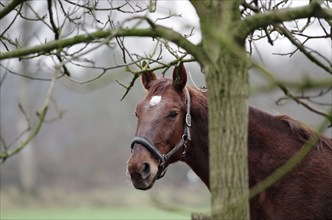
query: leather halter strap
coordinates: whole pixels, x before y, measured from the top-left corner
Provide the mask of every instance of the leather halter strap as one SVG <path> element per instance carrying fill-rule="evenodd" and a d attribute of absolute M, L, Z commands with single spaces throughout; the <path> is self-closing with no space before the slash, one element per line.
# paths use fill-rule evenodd
<path fill-rule="evenodd" d="M 191 101 L 190 94 L 187 88 L 185 88 L 186 98 L 186 113 L 184 127 L 184 131 L 181 140 L 176 144 L 174 148 L 167 153 L 166 154 L 162 154 L 156 146 L 148 139 L 144 137 L 139 137 L 137 136 L 132 140 L 131 145 L 131 150 L 133 150 L 133 148 L 136 143 L 140 144 L 145 147 L 148 151 L 158 158 L 159 162 L 159 167 L 157 175 L 157 179 L 158 179 L 162 178 L 165 174 L 166 173 L 166 169 L 165 164 L 168 159 L 180 149 L 183 147 L 186 147 L 186 142 L 191 140 L 190 132 L 191 120 L 190 107 L 191 109 Z M 185 148 L 182 155 L 185 156 Z"/>

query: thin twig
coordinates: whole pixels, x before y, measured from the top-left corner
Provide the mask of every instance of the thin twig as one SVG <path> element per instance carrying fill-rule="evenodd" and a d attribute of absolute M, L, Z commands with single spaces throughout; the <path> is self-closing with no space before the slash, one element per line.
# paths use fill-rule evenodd
<path fill-rule="evenodd" d="M 267 78 L 270 83 L 272 82 L 272 83 L 276 85 L 283 91 L 286 96 L 292 99 L 299 104 L 300 104 L 309 110 L 328 119 L 332 124 L 332 119 L 330 115 L 323 112 L 311 106 L 307 103 L 301 100 L 300 100 L 294 96 L 286 86 L 279 81 L 275 79 L 275 78 L 271 72 L 261 65 L 258 64 L 254 62 L 252 62 L 252 67 L 256 68 L 265 78 Z"/>
<path fill-rule="evenodd" d="M 44 100 L 44 102 L 37 114 L 39 119 L 38 123 L 35 126 L 32 130 L 30 134 L 22 141 L 18 147 L 11 151 L 9 151 L 5 149 L 5 151 L 0 153 L 0 158 L 3 162 L 10 157 L 18 153 L 26 147 L 31 140 L 35 138 L 35 137 L 39 132 L 41 128 L 44 123 L 48 108 L 50 99 L 51 99 L 51 95 L 55 86 L 56 78 L 56 73 L 51 82 Z"/>

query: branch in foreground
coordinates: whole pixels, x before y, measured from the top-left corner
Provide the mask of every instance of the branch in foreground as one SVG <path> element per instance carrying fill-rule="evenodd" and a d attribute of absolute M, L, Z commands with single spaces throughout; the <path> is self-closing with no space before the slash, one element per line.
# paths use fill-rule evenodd
<path fill-rule="evenodd" d="M 316 89 L 326 89 L 331 87 L 332 85 L 332 78 L 330 77 L 331 78 L 317 79 L 319 80 L 313 79 L 306 79 L 302 81 L 289 81 L 279 80 L 275 79 L 275 81 L 270 81 L 265 84 L 266 85 L 258 86 L 256 87 L 251 90 L 251 94 L 257 94 L 261 92 L 269 92 L 274 91 L 274 90 L 279 88 L 279 85 L 283 85 L 286 87 L 294 89 L 298 91 Z"/>
<path fill-rule="evenodd" d="M 136 80 L 139 76 L 147 71 L 155 71 L 161 69 L 166 69 L 166 70 L 180 62 L 191 62 L 195 61 L 194 59 L 190 59 L 186 60 L 183 58 L 187 55 L 185 55 L 181 57 L 172 61 L 167 64 L 166 64 L 150 69 L 147 65 L 145 69 L 145 64 L 142 65 L 143 69 L 139 71 L 135 72 L 132 72 L 134 76 L 128 86 L 123 85 L 123 84 L 118 81 L 117 80 L 118 84 L 119 84 L 127 90 L 125 92 L 121 99 L 121 101 L 126 97 L 132 87 L 133 87 Z M 143 62 L 145 62 L 144 60 Z"/>
<path fill-rule="evenodd" d="M 328 19 L 332 19 L 332 9 L 323 8 L 317 1 L 312 1 L 309 5 L 293 8 L 281 9 L 276 11 L 272 11 L 264 13 L 260 13 L 244 18 L 234 30 L 234 33 L 237 38 L 244 40 L 251 33 L 256 29 L 265 27 L 269 25 L 300 19 L 305 18 L 312 17 Z"/>
<path fill-rule="evenodd" d="M 286 99 L 289 98 L 296 102 L 297 103 L 303 106 L 312 112 L 324 117 L 330 121 L 332 127 L 332 115 L 327 114 L 324 112 L 320 110 L 315 108 L 307 103 L 306 101 L 302 100 L 302 98 L 294 96 L 294 95 L 289 92 L 291 91 L 285 90 L 284 93 L 285 93 L 287 97 L 285 97 Z"/>
<path fill-rule="evenodd" d="M 319 134 L 323 132 L 326 128 L 330 121 L 325 119 L 320 125 L 318 129 L 317 130 L 318 133 L 310 138 L 294 156 L 288 160 L 285 164 L 280 167 L 274 172 L 266 178 L 250 189 L 249 199 L 254 197 L 271 186 L 292 170 L 303 161 L 306 157 L 314 148 L 316 144 L 319 139 Z M 332 110 L 331 108 L 328 115 L 332 118 Z"/>
<path fill-rule="evenodd" d="M 288 38 L 295 47 L 299 50 L 311 61 L 329 73 L 332 74 L 332 66 L 329 66 L 331 67 L 325 65 L 317 59 L 309 52 L 305 50 L 304 46 L 300 43 L 296 41 L 296 40 L 290 31 L 280 25 L 275 25 L 276 30 L 281 34 L 282 34 Z"/>
<path fill-rule="evenodd" d="M 225 49 L 227 49 L 234 55 L 238 58 L 243 60 L 244 62 L 248 62 L 262 74 L 268 80 L 270 84 L 273 84 L 280 88 L 285 94 L 287 97 L 292 98 L 296 103 L 300 104 L 311 111 L 324 117 L 328 119 L 331 123 L 332 125 L 332 117 L 329 115 L 312 107 L 306 103 L 302 101 L 301 101 L 293 95 L 291 93 L 287 87 L 287 83 L 282 85 L 282 81 L 278 81 L 273 75 L 273 74 L 264 67 L 263 66 L 248 58 L 229 37 L 224 35 L 220 34 L 219 40 L 220 44 L 224 46 Z M 328 87 L 331 87 L 329 83 L 332 81 L 327 79 Z M 324 85 L 326 85 L 325 82 Z M 308 82 L 303 82 L 306 83 Z"/>
<path fill-rule="evenodd" d="M 169 28 L 162 26 L 158 25 L 154 25 L 153 28 L 141 29 L 134 29 L 106 30 L 101 30 L 88 34 L 80 35 L 70 38 L 51 41 L 44 44 L 26 48 L 16 49 L 16 50 L 3 53 L 0 53 L 0 60 L 12 58 L 23 58 L 28 55 L 37 54 L 41 55 L 50 53 L 54 50 L 60 50 L 67 47 L 82 43 L 92 42 L 96 40 L 106 38 L 111 36 L 114 37 L 150 37 L 154 38 L 161 37 L 165 39 L 174 43 L 180 47 L 184 49 L 189 53 L 196 58 L 196 60 L 202 64 L 207 63 L 207 57 L 202 49 L 196 45 L 192 43 L 180 34 L 176 32 Z"/>
<path fill-rule="evenodd" d="M 11 12 L 11 11 L 15 9 L 15 7 L 19 5 L 25 1 L 26 0 L 14 0 L 11 2 L 3 8 L 0 12 L 0 19 L 1 19 Z"/>
<path fill-rule="evenodd" d="M 272 73 L 269 71 L 264 67 L 254 62 L 252 62 L 252 67 L 256 68 L 262 75 L 263 76 L 268 79 L 270 83 L 274 84 L 280 88 L 284 93 L 285 95 L 293 100 L 299 104 L 300 104 L 309 110 L 324 117 L 329 120 L 332 125 L 332 118 L 331 114 L 327 114 L 312 107 L 307 103 L 300 100 L 290 92 L 286 85 L 288 84 L 282 84 L 282 82 L 277 80 L 276 80 Z M 329 79 L 327 82 L 331 82 Z"/>

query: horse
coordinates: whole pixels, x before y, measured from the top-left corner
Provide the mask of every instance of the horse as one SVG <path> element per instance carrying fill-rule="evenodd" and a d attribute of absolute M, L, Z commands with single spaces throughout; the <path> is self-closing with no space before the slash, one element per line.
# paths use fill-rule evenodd
<path fill-rule="evenodd" d="M 141 75 L 141 81 L 148 94 L 136 107 L 137 127 L 135 137 L 131 144 L 131 154 L 127 162 L 127 173 L 135 189 L 148 190 L 153 186 L 156 180 L 164 176 L 168 165 L 178 161 L 186 162 L 209 189 L 209 153 L 208 130 L 208 106 L 207 101 L 208 93 L 197 88 L 187 85 L 187 74 L 184 66 L 182 63 L 174 68 L 172 79 L 158 78 L 154 72 L 148 71 Z M 315 147 L 299 165 L 273 185 L 250 200 L 250 213 L 251 219 L 274 219 L 278 220 L 287 219 L 310 219 L 314 220 L 325 219 L 332 219 L 332 139 L 326 136 L 320 135 Z M 248 151 L 249 187 L 254 186 L 286 162 L 309 140 L 312 135 L 319 135 L 303 124 L 285 115 L 273 115 L 249 105 L 248 136 Z"/>

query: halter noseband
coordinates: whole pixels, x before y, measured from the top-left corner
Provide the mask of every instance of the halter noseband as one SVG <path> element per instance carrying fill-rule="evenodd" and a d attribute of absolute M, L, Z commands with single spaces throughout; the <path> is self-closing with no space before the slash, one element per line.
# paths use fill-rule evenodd
<path fill-rule="evenodd" d="M 148 139 L 143 137 L 139 137 L 137 136 L 132 140 L 131 145 L 131 150 L 133 150 L 134 144 L 137 143 L 142 145 L 143 146 L 151 153 L 159 159 L 159 167 L 158 171 L 157 178 L 158 179 L 162 178 L 165 175 L 166 171 L 165 164 L 168 159 L 181 148 L 184 147 L 186 148 L 186 144 L 188 140 L 191 140 L 190 131 L 191 122 L 190 105 L 191 101 L 189 92 L 187 88 L 185 88 L 186 96 L 186 113 L 184 131 L 181 139 L 175 147 L 166 154 L 162 154 L 156 146 Z M 185 148 L 182 154 L 184 157 L 185 155 Z"/>

